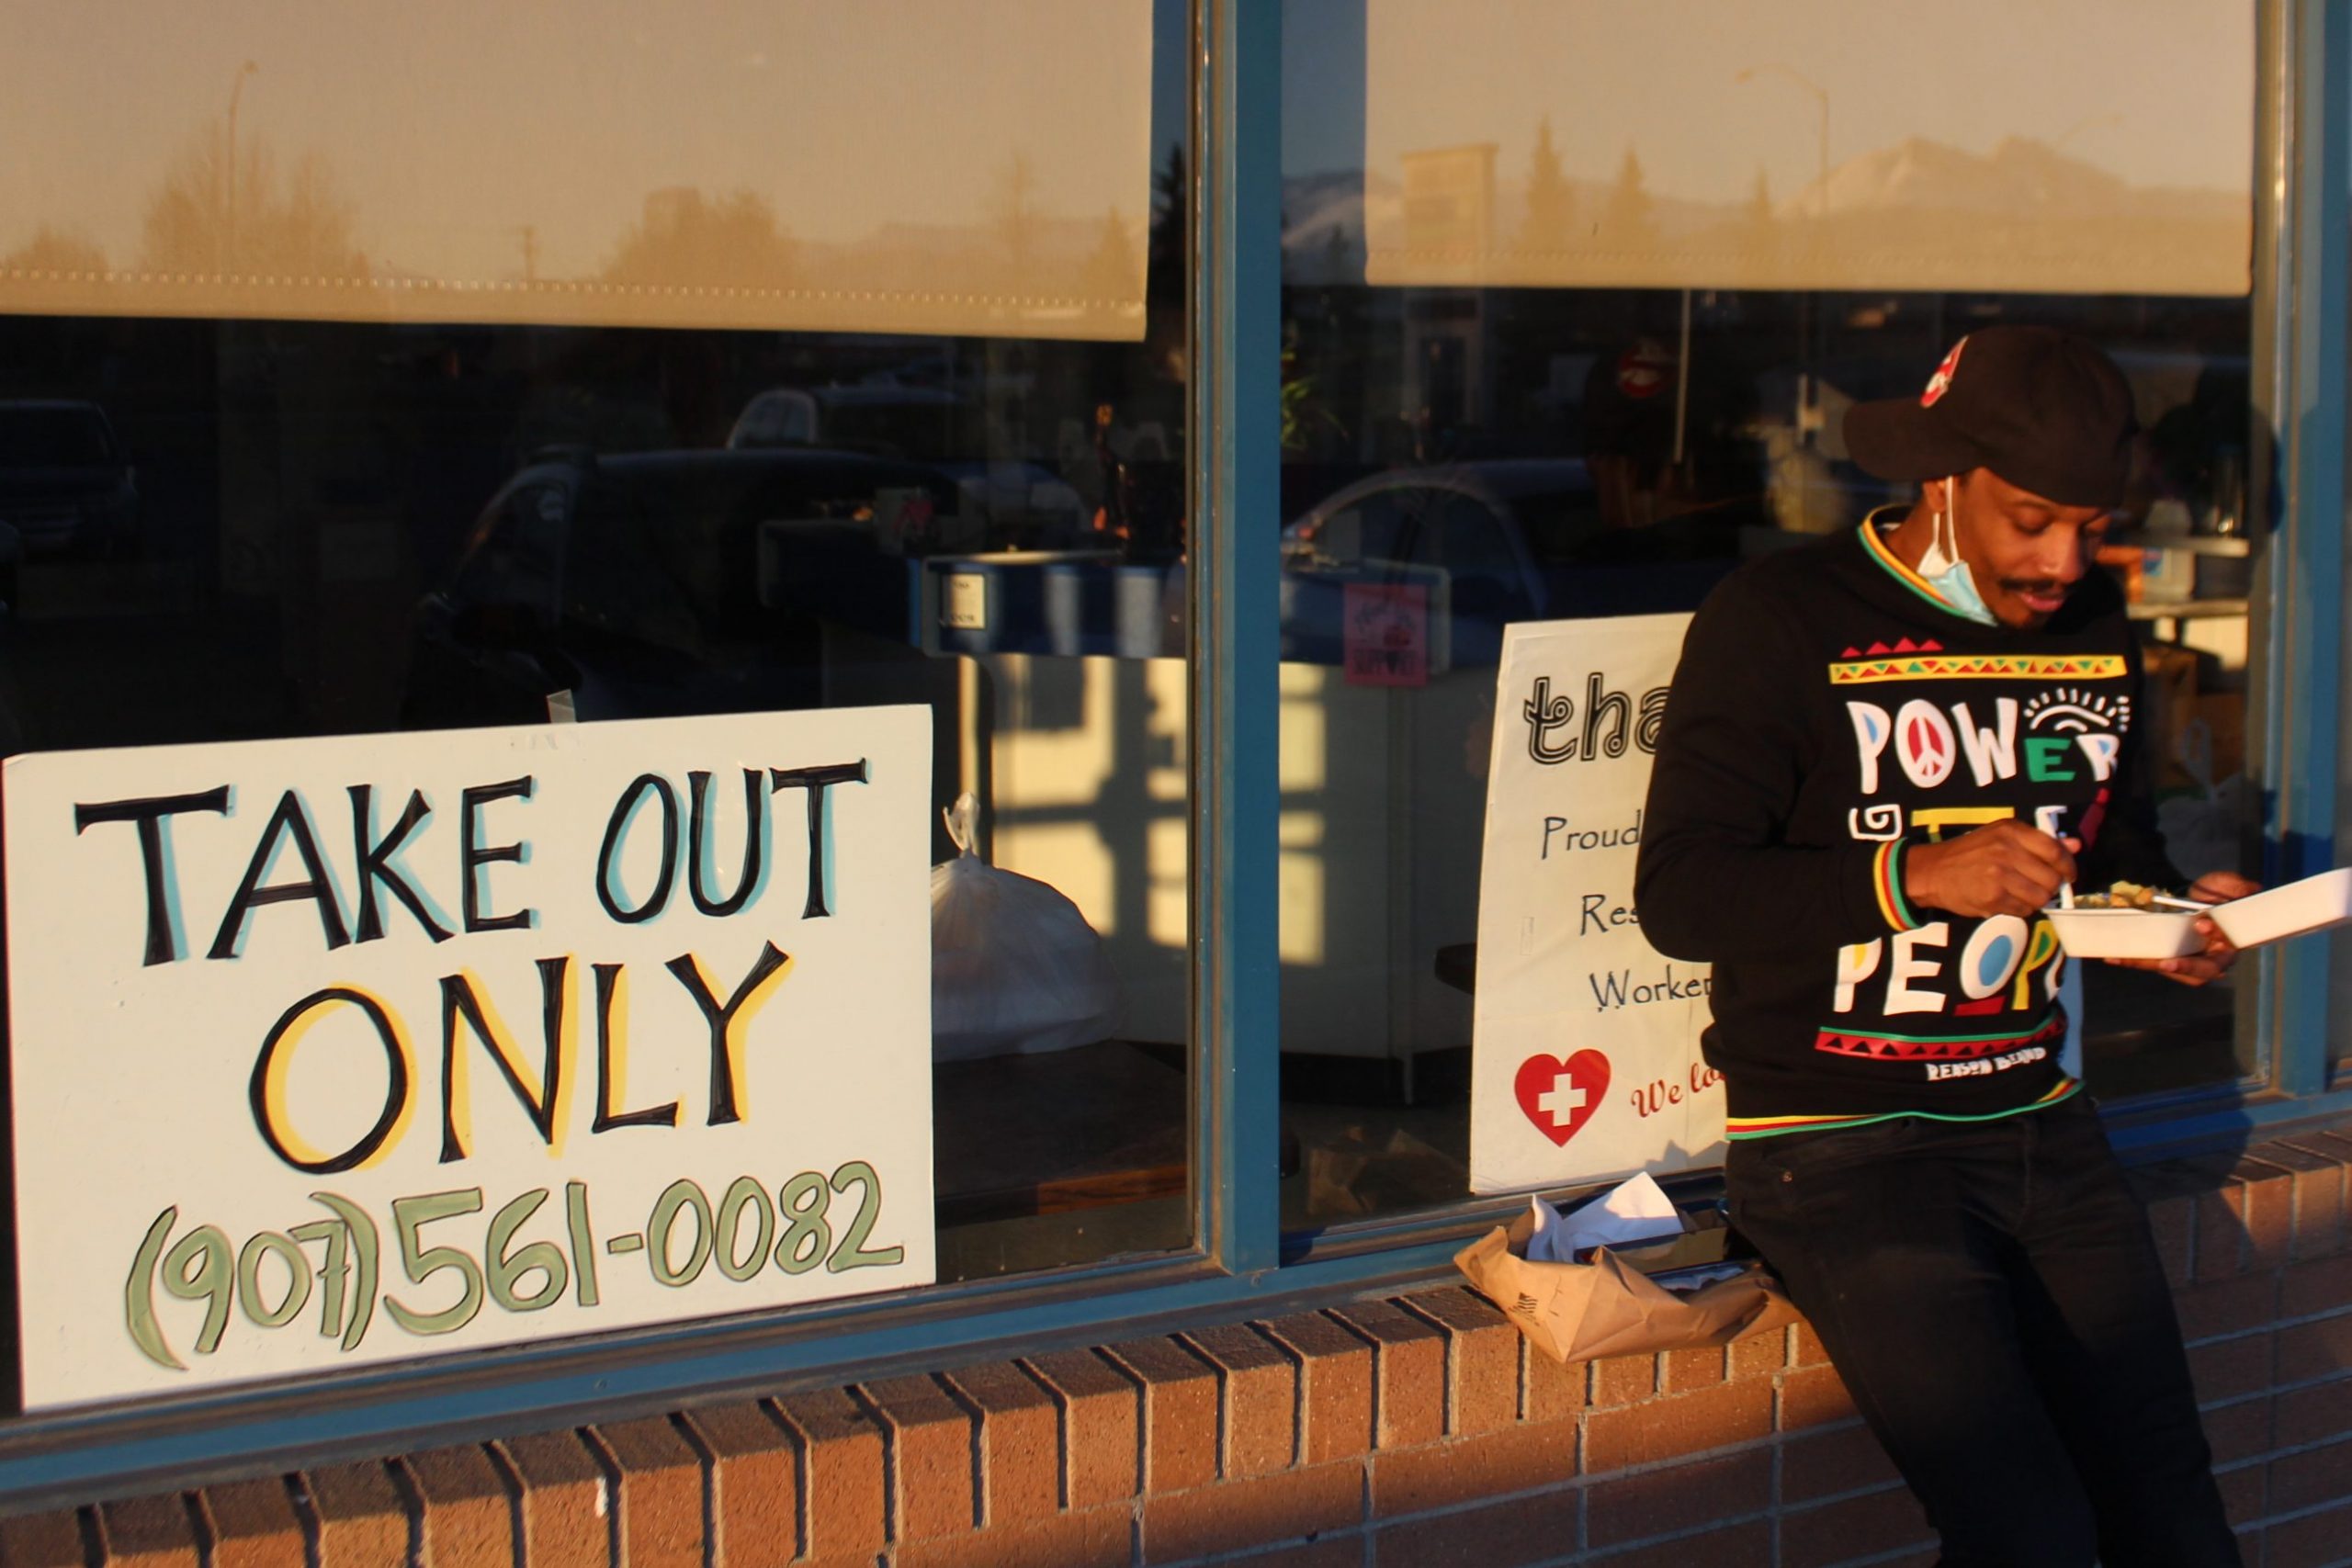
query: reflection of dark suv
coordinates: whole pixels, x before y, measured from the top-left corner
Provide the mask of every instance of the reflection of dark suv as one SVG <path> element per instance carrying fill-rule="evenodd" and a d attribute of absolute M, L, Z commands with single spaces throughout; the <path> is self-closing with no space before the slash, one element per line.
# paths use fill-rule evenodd
<path fill-rule="evenodd" d="M 580 718 L 804 707 L 821 702 L 821 641 L 829 627 L 905 645 L 911 635 L 907 554 L 921 549 L 933 521 L 956 505 L 955 483 L 930 468 L 852 454 L 793 450 L 560 455 L 523 468 L 488 503 L 449 579 L 417 607 L 404 716 L 411 727 L 544 721 L 551 694 L 568 692 Z"/>
<path fill-rule="evenodd" d="M 27 554 L 116 553 L 127 550 L 136 536 L 138 501 L 134 471 L 102 409 L 85 400 L 0 400 L 0 520 L 14 528 Z"/>

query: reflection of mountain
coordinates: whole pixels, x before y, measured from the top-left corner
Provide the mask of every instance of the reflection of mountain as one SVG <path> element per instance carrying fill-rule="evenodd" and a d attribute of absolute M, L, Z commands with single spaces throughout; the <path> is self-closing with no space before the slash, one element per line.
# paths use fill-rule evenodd
<path fill-rule="evenodd" d="M 2142 216 L 2223 219 L 2243 209 L 2243 197 L 2226 191 L 2133 187 L 2116 175 L 2036 141 L 2007 137 L 1988 154 L 1974 153 L 1914 136 L 1886 149 L 1861 154 L 1832 169 L 1827 181 L 1829 212 L 1834 215 L 1920 209 L 2015 216 L 2021 213 L 2052 212 L 2076 218 Z M 1785 220 L 1806 218 L 1819 209 L 1821 183 L 1817 180 L 1778 206 L 1775 215 Z"/>
<path fill-rule="evenodd" d="M 2136 186 L 2045 143 L 2011 137 L 1982 154 L 1917 137 L 1849 159 L 1829 171 L 1826 219 L 1818 179 L 1778 202 L 1682 200 L 1621 170 L 1616 180 L 1555 180 L 1547 197 L 1578 214 L 1566 245 L 1528 246 L 1529 160 L 1507 152 L 1494 159 L 1493 189 L 1461 209 L 1480 218 L 1436 239 L 1426 225 L 1408 237 L 1405 187 L 1419 157 L 1403 159 L 1404 181 L 1378 172 L 1327 171 L 1284 182 L 1284 277 L 1293 284 L 1359 282 L 1438 286 L 1655 286 L 2022 290 L 2236 294 L 2247 287 L 2252 211 L 2245 191 Z"/>

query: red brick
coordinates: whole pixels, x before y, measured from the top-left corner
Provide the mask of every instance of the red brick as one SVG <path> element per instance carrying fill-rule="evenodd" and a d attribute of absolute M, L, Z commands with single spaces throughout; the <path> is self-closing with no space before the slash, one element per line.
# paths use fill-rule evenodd
<path fill-rule="evenodd" d="M 2216 1480 L 2228 1518 L 2233 1529 L 2260 1521 L 2265 1514 L 2266 1466 L 2258 1460 L 2217 1472 Z"/>
<path fill-rule="evenodd" d="M 1721 1347 L 1683 1348 L 1668 1352 L 1660 1358 L 1660 1388 L 1666 1393 L 1683 1393 L 1713 1386 L 1724 1381 L 1726 1372 L 1726 1349 Z"/>
<path fill-rule="evenodd" d="M 1586 1418 L 1585 1468 L 1591 1472 L 1671 1459 L 1766 1436 L 1771 1430 L 1773 1403 L 1770 1384 L 1756 1382 L 1725 1384 L 1710 1391 L 1664 1397 L 1638 1406 L 1592 1412 Z"/>
<path fill-rule="evenodd" d="M 1139 1490 L 1139 1394 L 1133 1381 L 1091 1351 L 1078 1350 L 1032 1358 L 1026 1364 L 1057 1395 L 1061 1428 L 1060 1444 L 1067 1466 L 1063 1480 L 1064 1505 L 1076 1510 L 1134 1497 Z"/>
<path fill-rule="evenodd" d="M 2352 1495 L 2352 1438 L 2274 1460 L 2269 1464 L 2269 1508 L 2278 1513 L 2292 1512 Z"/>
<path fill-rule="evenodd" d="M 1448 1338 L 1450 1401 L 1448 1433 L 1471 1436 L 1506 1427 L 1517 1418 L 1519 1401 L 1517 1385 L 1520 1332 L 1493 1303 L 1466 1288 L 1456 1287 L 1416 1293 L 1402 1300 L 1402 1305 L 1439 1325 Z"/>
<path fill-rule="evenodd" d="M 1728 1357 L 1727 1376 L 1733 1380 L 1770 1374 L 1781 1369 L 1786 1364 L 1788 1331 L 1785 1327 L 1747 1334 L 1733 1341 L 1726 1348 Z"/>
<path fill-rule="evenodd" d="M 1190 1332 L 1183 1337 L 1193 1348 L 1214 1365 L 1218 1373 L 1222 1439 L 1219 1473 L 1229 1478 L 1264 1474 L 1291 1465 L 1296 1450 L 1297 1375 L 1290 1360 L 1275 1345 L 1246 1325 L 1227 1325 Z"/>
<path fill-rule="evenodd" d="M 1521 1351 L 1521 1419 L 1534 1424 L 1564 1419 L 1588 1407 L 1589 1363 L 1577 1362 L 1564 1363 L 1535 1348 L 1532 1342 L 1523 1342 Z"/>
<path fill-rule="evenodd" d="M 283 1478 L 270 1478 L 207 1488 L 200 1495 L 213 1540 L 211 1568 L 304 1568 L 307 1554 L 303 1529 Z"/>
<path fill-rule="evenodd" d="M 2212 1283 L 2193 1286 L 2177 1292 L 2174 1302 L 2185 1341 L 2191 1343 L 2265 1326 L 2273 1321 L 2278 1292 L 2277 1277 L 2268 1272 L 2242 1276 Z"/>
<path fill-rule="evenodd" d="M 616 1469 L 620 1552 L 625 1568 L 699 1568 L 704 1555 L 704 1468 L 699 1454 L 670 1418 L 650 1417 L 594 1428 Z"/>
<path fill-rule="evenodd" d="M 1783 1430 L 1793 1431 L 1832 1421 L 1843 1421 L 1857 1414 L 1851 1397 L 1834 1368 L 1825 1365 L 1805 1367 L 1784 1372 L 1780 1379 L 1779 1424 Z"/>
<path fill-rule="evenodd" d="M 1657 1393 L 1657 1357 L 1654 1354 L 1606 1358 L 1591 1362 L 1591 1404 L 1596 1409 L 1620 1406 L 1651 1398 Z"/>
<path fill-rule="evenodd" d="M 6 1568 L 85 1568 L 85 1550 L 80 1516 L 74 1510 L 58 1510 L 0 1519 L 0 1562 Z"/>
<path fill-rule="evenodd" d="M 2227 1465 L 2268 1453 L 2274 1445 L 2272 1400 L 2265 1397 L 2256 1397 L 2202 1412 L 2200 1421 L 2216 1465 Z"/>
<path fill-rule="evenodd" d="M 2352 1307 L 2352 1253 L 2292 1266 L 2282 1271 L 2278 1316 L 2283 1319 L 2298 1318 Z"/>
<path fill-rule="evenodd" d="M 1320 1533 L 1358 1525 L 1363 1517 L 1362 1466 L 1340 1463 L 1220 1483 L 1186 1494 L 1148 1495 L 1144 1503 L 1143 1539 L 1146 1561 L 1161 1562 L 1314 1538 Z"/>
<path fill-rule="evenodd" d="M 1780 1520 L 1781 1562 L 1784 1568 L 1810 1568 L 1848 1559 L 1892 1551 L 1912 1544 L 1932 1544 L 1935 1539 L 1918 1506 L 1906 1488 L 1900 1486 L 1785 1513 Z"/>
<path fill-rule="evenodd" d="M 1257 1325 L 1294 1358 L 1298 1386 L 1299 1463 L 1316 1465 L 1368 1453 L 1372 1439 L 1373 1350 L 1363 1340 L 1320 1313 L 1302 1313 Z"/>
<path fill-rule="evenodd" d="M 2320 1512 L 2268 1526 L 2264 1533 L 2262 1562 L 2265 1568 L 2335 1568 L 2345 1562 L 2346 1542 L 2352 1540 L 2352 1501 Z"/>
<path fill-rule="evenodd" d="M 2299 1447 L 2352 1434 L 2352 1378 L 2340 1377 L 2331 1382 L 2279 1393 L 2275 1400 L 2275 1444 L 2281 1448 Z"/>
<path fill-rule="evenodd" d="M 1792 1505 L 1869 1488 L 1879 1488 L 1900 1481 L 1899 1473 L 1869 1427 L 1858 1423 L 1791 1436 L 1782 1445 L 1781 1499 Z"/>
<path fill-rule="evenodd" d="M 1788 1363 L 1792 1368 L 1828 1364 L 1829 1357 L 1818 1336 L 1808 1321 L 1800 1320 L 1792 1325 L 1792 1343 Z"/>
<path fill-rule="evenodd" d="M 407 1473 L 422 1511 L 423 1568 L 505 1568 L 514 1560 L 509 1500 L 504 1482 L 484 1449 L 461 1445 L 410 1455 L 396 1461 Z"/>
<path fill-rule="evenodd" d="M 2278 1330 L 2276 1382 L 2282 1386 L 2334 1376 L 2352 1367 L 2352 1312 Z"/>
<path fill-rule="evenodd" d="M 1108 1348 L 1142 1383 L 1144 1487 L 1147 1494 L 1174 1491 L 1203 1484 L 1216 1477 L 1217 1458 L 1218 1393 L 1216 1373 L 1204 1362 L 1170 1338 L 1148 1338 L 1122 1342 Z"/>
<path fill-rule="evenodd" d="M 883 1434 L 876 1420 L 842 1391 L 829 1390 L 784 1396 L 775 1402 L 775 1409 L 799 1437 L 808 1511 L 803 1523 L 808 1556 L 820 1561 L 878 1552 L 886 1542 L 886 1489 Z"/>
<path fill-rule="evenodd" d="M 575 1432 L 566 1431 L 519 1438 L 492 1446 L 504 1461 L 520 1493 L 520 1515 L 524 1538 L 522 1558 L 535 1568 L 604 1568 L 611 1557 L 607 1515 L 609 1501 L 605 1470 Z"/>
<path fill-rule="evenodd" d="M 379 1564 L 407 1560 L 413 1523 L 401 1490 L 385 1463 L 369 1461 L 312 1471 L 298 1475 L 294 1485 L 315 1520 L 321 1568 L 374 1568 Z"/>
<path fill-rule="evenodd" d="M 1769 1509 L 1772 1504 L 1773 1454 L 1761 1449 L 1729 1457 L 1653 1470 L 1613 1479 L 1589 1492 L 1587 1508 L 1587 1544 L 1595 1551 L 1647 1537 L 1685 1530 L 1713 1521 L 1735 1519 Z"/>
<path fill-rule="evenodd" d="M 892 1451 L 894 1540 L 911 1540 L 969 1531 L 978 1523 L 974 1489 L 974 1434 L 971 1417 L 935 1378 L 910 1375 L 865 1385 L 864 1391 L 888 1425 Z"/>
<path fill-rule="evenodd" d="M 1242 1568 L 1362 1568 L 1367 1560 L 1367 1538 L 1358 1533 L 1326 1537 L 1315 1542 L 1251 1555 L 1242 1562 Z"/>
<path fill-rule="evenodd" d="M 2243 1272 L 2246 1238 L 2244 1186 L 2233 1179 L 2223 1177 L 2216 1187 L 2196 1196 L 2194 1278 L 2201 1282 L 2236 1277 Z"/>
<path fill-rule="evenodd" d="M 97 1512 L 109 1565 L 120 1564 L 127 1568 L 196 1568 L 199 1561 L 198 1543 L 185 1497 L 179 1494 L 106 1504 Z"/>
<path fill-rule="evenodd" d="M 979 1415 L 980 1510 L 985 1524 L 991 1529 L 1052 1515 L 1060 1505 L 1063 1481 L 1059 1440 L 1060 1416 L 1053 1395 L 1031 1376 L 1011 1362 L 995 1362 L 958 1369 L 946 1376 Z"/>
<path fill-rule="evenodd" d="M 2249 1267 L 2257 1269 L 2276 1269 L 2288 1261 L 2292 1246 L 2294 1185 L 2292 1172 L 2249 1154 L 2233 1168 L 2233 1175 L 2245 1183 L 2242 1213 L 2247 1234 L 2246 1258 Z"/>
<path fill-rule="evenodd" d="M 1577 1550 L 1582 1494 L 1578 1489 L 1564 1489 L 1382 1527 L 1375 1536 L 1374 1560 L 1382 1564 L 1401 1563 L 1415 1568 L 1509 1568 L 1565 1558 Z M 1713 1558 L 1683 1558 L 1679 1568 L 1701 1562 L 1718 1568 Z"/>
<path fill-rule="evenodd" d="M 2294 1193 L 2291 1257 L 2301 1261 L 2330 1255 L 2341 1248 L 2344 1212 L 2345 1160 L 2304 1146 L 2298 1141 L 2275 1141 L 2257 1145 L 2251 1154 L 2293 1172 Z"/>
<path fill-rule="evenodd" d="M 1756 1521 L 1635 1549 L 1598 1561 L 1612 1568 L 1763 1568 L 1772 1561 L 1770 1526 L 1765 1521 Z"/>
<path fill-rule="evenodd" d="M 2167 1281 L 2176 1287 L 2187 1285 L 2192 1278 L 2192 1262 L 2196 1221 L 2196 1206 L 2193 1193 L 2175 1193 L 2150 1201 L 2146 1212 Z"/>
<path fill-rule="evenodd" d="M 1425 1321 L 1386 1302 L 1372 1301 L 1337 1308 L 1334 1315 L 1372 1342 L 1374 1348 L 1374 1430 L 1376 1446 L 1385 1449 L 1433 1441 L 1443 1433 L 1445 1411 L 1445 1338 Z"/>
<path fill-rule="evenodd" d="M 974 1533 L 904 1544 L 892 1556 L 896 1568 L 1125 1568 L 1132 1560 L 1133 1513 L 1131 1507 L 1102 1507 L 997 1525 Z"/>
<path fill-rule="evenodd" d="M 2228 1401 L 2269 1388 L 2274 1350 L 2271 1334 L 2261 1333 L 2201 1344 L 2187 1353 L 2199 1404 L 2207 1404 Z"/>
<path fill-rule="evenodd" d="M 1372 1510 L 1376 1517 L 1393 1517 L 1500 1495 L 1567 1483 L 1577 1474 L 1578 1430 L 1574 1419 L 1540 1426 L 1518 1426 L 1503 1431 L 1375 1455 L 1371 1463 Z"/>
<path fill-rule="evenodd" d="M 718 1568 L 778 1568 L 797 1554 L 800 1529 L 798 1495 L 799 1456 L 791 1437 L 768 1407 L 752 1401 L 696 1409 L 687 1417 L 708 1465 L 710 1553 Z"/>

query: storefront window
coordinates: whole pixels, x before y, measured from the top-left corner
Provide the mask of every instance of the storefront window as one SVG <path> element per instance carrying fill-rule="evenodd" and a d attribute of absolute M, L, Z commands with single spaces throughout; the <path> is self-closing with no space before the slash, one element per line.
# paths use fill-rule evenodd
<path fill-rule="evenodd" d="M 1855 400 L 1915 393 L 1953 340 L 1997 321 L 2057 324 L 2100 342 L 2130 378 L 2143 433 L 2132 494 L 2100 558 L 2122 585 L 2146 655 L 2146 739 L 2168 848 L 2183 872 L 2250 870 L 2254 587 L 2274 519 L 2249 507 L 2251 258 L 2253 8 L 2168 6 L 2163 28 L 2119 37 L 2104 6 L 2030 6 L 2035 66 L 2069 85 L 2050 93 L 1969 53 L 2017 34 L 1983 14 L 1933 28 L 1831 0 L 1747 17 L 1609 1 L 1464 12 L 1421 0 L 1290 0 L 1284 10 L 1283 887 L 1283 1116 L 1303 1151 L 1284 1221 L 1306 1228 L 1460 1200 L 1474 1188 L 1472 1043 L 1480 1006 L 1481 856 L 1497 728 L 1524 728 L 1495 695 L 1506 626 L 1690 611 L 1742 559 L 1857 525 L 1869 509 L 1911 497 L 1864 475 L 1846 455 L 1839 422 Z M 2103 1099 L 2233 1081 L 2252 1068 L 2229 985 L 2194 992 L 2097 964 L 2083 965 L 2086 1077 Z M 1566 833 L 1637 834 L 1636 799 L 1603 803 L 1562 776 L 1554 807 Z M 1595 1000 L 1544 1046 L 1566 1059 L 1619 998 L 1595 976 Z M 1574 693 L 1579 724 L 1588 700 L 1637 722 L 1642 692 Z M 1579 1164 L 1570 1137 L 1553 1185 L 1622 1173 Z M 1578 886 L 1605 925 L 1631 893 Z M 1651 1162 L 1661 1170 L 1709 1160 L 1679 1142 Z"/>
<path fill-rule="evenodd" d="M 941 1283 L 1190 1246 L 1187 665 L 1184 648 L 1187 6 L 1070 0 L 1002 16 L 910 1 L 844 15 L 831 6 L 624 6 L 592 28 L 481 16 L 424 29 L 396 6 L 301 15 L 256 0 L 213 10 L 198 35 L 148 5 L 12 53 L 0 123 L 51 150 L 0 178 L 0 715 L 8 755 L 337 735 L 411 748 L 447 729 L 915 705 L 927 714 L 932 763 L 922 852 L 933 864 L 931 1193 L 892 1199 L 933 1211 Z M 13 1055 L 85 1052 L 93 1040 L 17 1032 Z M 724 852 L 744 809 L 724 775 L 712 798 Z M 505 1009 L 536 1051 L 537 993 Z M 243 1079 L 198 1119 L 243 1117 Z"/>

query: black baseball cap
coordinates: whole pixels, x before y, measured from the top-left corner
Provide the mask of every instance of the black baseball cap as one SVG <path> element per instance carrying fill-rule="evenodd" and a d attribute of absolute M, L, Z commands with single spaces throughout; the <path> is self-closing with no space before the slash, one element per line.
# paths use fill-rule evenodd
<path fill-rule="evenodd" d="M 2046 500 L 2067 505 L 2114 507 L 2124 500 L 2136 424 L 2132 389 L 2111 359 L 2088 339 L 2050 327 L 2002 325 L 1973 332 L 1956 342 L 1918 396 L 1855 403 L 1846 414 L 1843 429 L 1848 451 L 1862 468 L 1880 479 L 1925 482 L 1982 467 Z"/>

